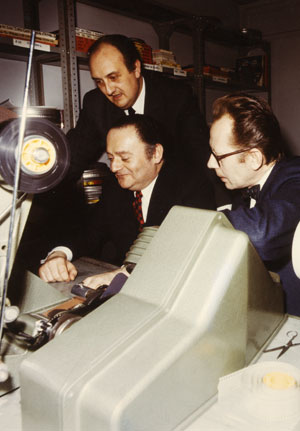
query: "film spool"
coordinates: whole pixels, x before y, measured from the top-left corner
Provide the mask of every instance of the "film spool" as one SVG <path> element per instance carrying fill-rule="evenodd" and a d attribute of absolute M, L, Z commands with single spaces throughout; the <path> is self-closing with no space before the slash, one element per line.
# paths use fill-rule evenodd
<path fill-rule="evenodd" d="M 61 128 L 61 125 L 63 121 L 62 118 L 62 112 L 58 109 L 49 107 L 41 106 L 30 106 L 28 107 L 27 108 L 26 115 L 27 119 L 30 118 L 38 118 L 45 119 L 54 123 L 57 127 Z M 22 107 L 14 107 L 10 109 L 20 118 L 22 114 Z"/>
<path fill-rule="evenodd" d="M 18 189 L 23 192 L 32 193 L 40 193 L 48 191 L 59 183 L 65 176 L 68 170 L 70 162 L 70 155 L 69 144 L 66 137 L 62 131 L 49 120 L 36 118 L 28 118 L 26 122 L 26 127 L 21 155 L 21 163 L 20 180 Z M 7 123 L 0 132 L 0 174 L 9 185 L 14 185 L 14 176 L 16 164 L 16 157 L 20 124 L 20 119 L 14 119 Z"/>
<path fill-rule="evenodd" d="M 277 361 L 267 361 L 256 363 L 225 377 L 221 378 L 219 386 L 219 400 L 230 404 L 232 407 L 231 413 L 240 418 L 246 418 L 248 423 L 253 425 L 253 430 L 257 424 L 266 425 L 266 429 L 270 429 L 269 426 L 273 425 L 275 430 L 293 429 L 287 425 L 300 420 L 300 369 L 288 363 Z M 281 427 L 284 422 L 286 424 L 286 428 Z M 234 402 L 238 399 L 238 405 Z"/>

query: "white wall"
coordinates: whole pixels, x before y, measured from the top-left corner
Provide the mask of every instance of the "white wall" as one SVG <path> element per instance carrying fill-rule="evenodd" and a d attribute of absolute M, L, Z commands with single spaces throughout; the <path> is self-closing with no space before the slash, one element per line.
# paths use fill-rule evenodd
<path fill-rule="evenodd" d="M 18 106 L 22 104 L 24 91 L 26 67 L 25 63 L 21 61 L 13 61 L 0 58 L 0 71 L 1 75 L 0 84 L 0 103 L 8 99 L 11 99 L 12 103 Z M 12 25 L 22 27 L 24 26 L 22 0 L 6 1 L 1 0 L 0 17 L 0 24 Z"/>
<path fill-rule="evenodd" d="M 0 3 L 0 23 L 3 24 L 24 27 L 23 8 L 23 4 L 22 0 L 1 0 Z"/>
<path fill-rule="evenodd" d="M 257 10 L 254 6 L 243 7 L 241 11 L 241 20 L 242 24 L 250 28 L 256 27 L 262 31 L 263 37 L 271 43 L 271 87 L 272 107 L 280 122 L 283 134 L 292 152 L 296 154 L 300 155 L 300 47 L 300 4 L 299 0 L 276 0 L 272 2 L 266 0 Z"/>
<path fill-rule="evenodd" d="M 43 68 L 44 88 L 45 100 L 45 105 L 50 107 L 54 107 L 59 109 L 63 109 L 63 102 L 62 81 L 61 70 L 59 67 L 55 66 L 44 65 Z M 79 70 L 80 79 L 80 83 L 81 101 L 82 101 L 84 94 L 88 91 L 94 88 L 94 82 L 91 80 L 89 71 L 85 70 Z"/>
<path fill-rule="evenodd" d="M 1 72 L 0 87 L 0 103 L 4 102 L 6 99 L 10 99 L 11 103 L 16 106 L 22 106 L 24 94 L 25 81 L 26 73 L 26 63 L 21 61 L 15 61 L 3 59 L 0 59 L 0 68 Z"/>

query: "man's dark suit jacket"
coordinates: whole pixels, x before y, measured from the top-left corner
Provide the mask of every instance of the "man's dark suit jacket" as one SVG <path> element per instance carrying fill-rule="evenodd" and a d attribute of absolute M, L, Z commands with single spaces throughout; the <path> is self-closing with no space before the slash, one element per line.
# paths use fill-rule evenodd
<path fill-rule="evenodd" d="M 85 255 L 91 255 L 94 249 L 101 245 L 109 243 L 114 247 L 110 248 L 106 246 L 100 259 L 121 266 L 127 252 L 139 233 L 137 220 L 135 216 L 132 204 L 134 196 L 132 191 L 121 188 L 113 174 L 105 183 L 101 200 L 93 214 L 93 219 L 89 221 L 89 225 L 79 238 L 59 244 L 68 246 L 72 251 L 75 258 Z M 208 209 L 215 209 L 214 194 L 210 183 L 205 176 L 201 176 L 184 167 L 182 163 L 178 164 L 164 162 L 153 189 L 149 205 L 145 226 L 159 226 L 167 215 L 172 206 L 177 205 Z M 115 255 L 108 255 L 113 248 Z"/>
<path fill-rule="evenodd" d="M 68 132 L 71 151 L 71 164 L 67 178 L 54 189 L 44 194 L 34 196 L 34 202 L 26 232 L 23 236 L 20 252 L 26 262 L 26 266 L 36 272 L 36 266 L 39 262 L 40 256 L 44 256 L 49 248 L 49 244 L 54 245 L 65 230 L 72 228 L 75 232 L 82 224 L 82 220 L 86 215 L 87 210 L 83 200 L 84 196 L 78 193 L 76 182 L 84 170 L 97 161 L 105 150 L 106 142 L 106 134 L 116 120 L 125 115 L 124 111 L 113 104 L 96 88 L 85 95 L 83 102 L 83 107 L 76 127 Z M 169 153 L 178 153 L 180 160 L 188 160 L 189 166 L 202 172 L 207 170 L 206 165 L 208 158 L 208 131 L 204 120 L 199 111 L 196 100 L 193 96 L 191 88 L 182 81 L 164 77 L 159 73 L 144 71 L 145 85 L 146 89 L 144 113 L 161 122 L 166 133 L 165 145 L 169 145 Z M 34 248 L 35 252 L 29 260 L 27 250 L 33 248 L 30 244 L 35 244 Z M 39 238 L 38 245 L 35 238 Z"/>
<path fill-rule="evenodd" d="M 198 108 L 197 103 L 190 87 L 182 81 L 164 77 L 158 72 L 143 71 L 146 91 L 145 98 L 144 114 L 151 116 L 163 125 L 166 135 L 166 152 L 187 161 L 195 167 L 205 169 L 209 154 L 208 137 L 208 131 L 205 121 Z M 69 139 L 72 153 L 70 172 L 70 178 L 79 177 L 84 169 L 98 160 L 105 150 L 107 132 L 118 119 L 125 114 L 123 110 L 117 107 L 106 98 L 100 90 L 97 88 L 90 91 L 84 96 L 82 109 L 76 127 L 70 130 L 67 135 Z"/>
<path fill-rule="evenodd" d="M 258 253 L 268 269 L 279 274 L 284 288 L 286 300 L 286 311 L 291 314 L 300 316 L 300 281 L 296 276 L 292 267 L 291 258 L 291 251 L 293 236 L 298 223 L 300 219 L 300 157 L 296 157 L 289 160 L 284 160 L 277 163 L 270 174 L 259 195 L 256 205 L 252 209 L 241 206 L 231 211 L 227 210 L 223 211 L 236 229 L 246 232 Z"/>

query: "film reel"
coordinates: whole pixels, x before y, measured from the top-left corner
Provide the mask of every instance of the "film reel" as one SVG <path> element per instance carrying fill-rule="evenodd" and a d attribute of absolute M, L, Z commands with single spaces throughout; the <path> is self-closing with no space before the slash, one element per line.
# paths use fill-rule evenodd
<path fill-rule="evenodd" d="M 226 404 L 223 405 L 226 415 L 230 405 L 230 415 L 244 421 L 250 426 L 245 429 L 255 429 L 260 425 L 259 429 L 290 430 L 295 429 L 291 424 L 299 423 L 300 415 L 299 411 L 300 401 L 300 369 L 291 364 L 278 361 L 263 361 L 249 366 L 230 375 L 221 378 L 219 385 L 219 389 L 218 400 Z"/>
<path fill-rule="evenodd" d="M 18 189 L 21 191 L 34 194 L 48 191 L 59 183 L 65 176 L 68 170 L 70 162 L 70 154 L 69 145 L 66 136 L 58 127 L 48 120 L 39 118 L 28 118 L 26 122 L 26 127 L 21 155 L 21 163 L 20 180 Z M 16 164 L 16 157 L 20 124 L 20 119 L 15 119 L 8 122 L 0 132 L 0 174 L 9 185 L 14 185 L 14 175 Z"/>

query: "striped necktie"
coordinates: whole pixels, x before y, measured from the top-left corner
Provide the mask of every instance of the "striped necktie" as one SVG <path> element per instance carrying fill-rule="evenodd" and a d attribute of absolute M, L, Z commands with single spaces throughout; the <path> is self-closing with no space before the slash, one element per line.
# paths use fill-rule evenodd
<path fill-rule="evenodd" d="M 142 201 L 141 203 L 142 196 L 143 196 L 141 191 L 136 191 L 135 193 L 135 197 L 133 202 L 133 206 L 136 217 L 139 223 L 139 231 L 141 232 L 143 228 L 144 222 L 142 210 Z"/>

